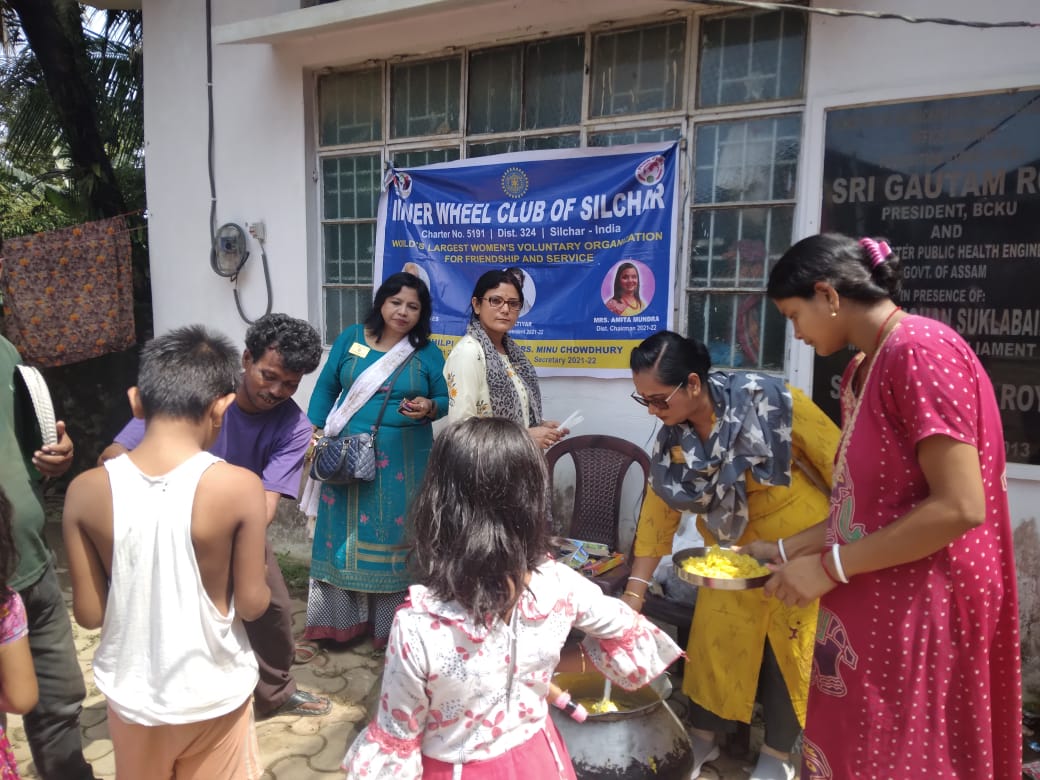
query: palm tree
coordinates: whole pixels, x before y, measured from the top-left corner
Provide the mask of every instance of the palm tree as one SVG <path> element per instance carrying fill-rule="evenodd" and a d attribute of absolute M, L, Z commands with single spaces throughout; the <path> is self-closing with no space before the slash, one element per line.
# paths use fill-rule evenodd
<path fill-rule="evenodd" d="M 46 231 L 65 226 L 70 222 L 69 209 L 64 206 L 68 199 L 65 192 L 49 184 L 42 182 L 35 176 L 17 167 L 5 160 L 0 159 L 0 236 L 17 236 Z"/>

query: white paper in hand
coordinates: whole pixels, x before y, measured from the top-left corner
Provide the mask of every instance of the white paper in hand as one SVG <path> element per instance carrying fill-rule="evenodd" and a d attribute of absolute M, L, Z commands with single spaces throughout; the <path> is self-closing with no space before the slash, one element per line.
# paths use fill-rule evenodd
<path fill-rule="evenodd" d="M 581 410 L 576 410 L 564 420 L 560 423 L 558 427 L 560 430 L 567 429 L 571 429 L 581 423 L 584 419 L 581 414 Z"/>

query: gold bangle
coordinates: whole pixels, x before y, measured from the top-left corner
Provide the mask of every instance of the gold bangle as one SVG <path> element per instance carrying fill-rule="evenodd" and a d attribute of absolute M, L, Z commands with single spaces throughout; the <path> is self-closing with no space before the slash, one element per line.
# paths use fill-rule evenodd
<path fill-rule="evenodd" d="M 623 596 L 631 596 L 636 598 L 642 601 L 645 600 L 645 596 L 630 590 L 626 590 L 623 592 Z"/>

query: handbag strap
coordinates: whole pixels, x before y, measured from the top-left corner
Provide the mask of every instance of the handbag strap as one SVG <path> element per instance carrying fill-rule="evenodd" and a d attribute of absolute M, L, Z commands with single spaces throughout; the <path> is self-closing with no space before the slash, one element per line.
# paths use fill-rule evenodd
<path fill-rule="evenodd" d="M 390 377 L 386 386 L 386 393 L 379 413 L 371 432 L 372 437 L 375 438 L 382 421 L 391 393 L 393 387 L 396 380 L 414 356 L 414 350 L 397 368 Z"/>

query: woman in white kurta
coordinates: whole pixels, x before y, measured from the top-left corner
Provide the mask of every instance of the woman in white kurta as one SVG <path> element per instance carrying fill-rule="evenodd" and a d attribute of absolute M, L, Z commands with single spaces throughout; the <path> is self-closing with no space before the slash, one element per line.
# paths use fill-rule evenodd
<path fill-rule="evenodd" d="M 549 682 L 572 627 L 586 633 L 581 649 L 584 658 L 621 687 L 632 690 L 651 681 L 682 653 L 672 640 L 649 621 L 565 565 L 548 559 L 546 467 L 544 458 L 518 424 L 498 418 L 472 419 L 450 426 L 436 439 L 423 488 L 413 508 L 414 538 L 411 561 L 418 584 L 410 588 L 410 600 L 396 614 L 387 651 L 382 690 L 375 718 L 354 742 L 343 761 L 350 778 L 452 778 L 463 770 L 465 779 L 575 778 L 569 756 L 547 713 Z"/>
<path fill-rule="evenodd" d="M 567 433 L 554 421 L 542 419 L 541 397 L 535 370 L 521 348 L 507 333 L 516 323 L 524 300 L 522 284 L 512 271 L 493 270 L 485 273 L 477 280 L 471 299 L 471 319 L 466 332 L 448 356 L 444 370 L 449 393 L 448 420 L 457 421 L 472 417 L 497 416 L 512 420 L 526 428 L 536 443 L 544 449 L 559 441 Z"/>

